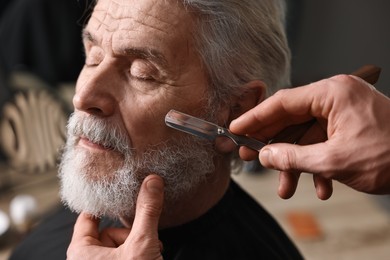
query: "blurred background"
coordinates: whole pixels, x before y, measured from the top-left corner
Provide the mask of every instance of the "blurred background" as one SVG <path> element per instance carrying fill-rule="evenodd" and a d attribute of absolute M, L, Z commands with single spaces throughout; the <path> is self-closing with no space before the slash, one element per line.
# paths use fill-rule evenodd
<path fill-rule="evenodd" d="M 337 74 L 351 72 L 365 64 L 373 64 L 382 68 L 382 74 L 375 87 L 387 95 L 390 91 L 390 36 L 388 32 L 390 24 L 390 17 L 386 14 L 390 9 L 390 3 L 385 0 L 374 0 L 370 1 L 358 0 L 347 0 L 339 1 L 335 0 L 323 1 L 295 0 L 288 0 L 290 7 L 288 31 L 293 54 L 292 65 L 292 75 L 293 85 L 296 86 Z"/>
<path fill-rule="evenodd" d="M 88 3 L 84 0 L 0 0 L 0 259 L 6 259 L 14 246 L 40 221 L 59 206 L 58 189 L 56 170 L 58 154 L 65 139 L 66 119 L 73 109 L 71 102 L 75 83 L 84 61 L 81 39 L 81 29 L 88 16 Z M 388 259 L 390 255 L 390 196 L 372 196 L 359 193 L 339 184 L 335 184 L 335 194 L 328 202 L 316 200 L 313 186 L 309 176 L 303 176 L 296 197 L 285 202 L 277 197 L 277 174 L 253 166 L 234 178 L 273 214 L 291 236 L 307 259 L 366 259 L 370 257 L 377 259 Z M 326 1 L 288 0 L 287 30 L 292 54 L 292 86 L 298 86 L 340 73 L 349 73 L 366 64 L 373 64 L 382 68 L 382 73 L 376 87 L 386 95 L 390 95 L 390 15 L 390 2 L 385 0 L 330 0 Z"/>

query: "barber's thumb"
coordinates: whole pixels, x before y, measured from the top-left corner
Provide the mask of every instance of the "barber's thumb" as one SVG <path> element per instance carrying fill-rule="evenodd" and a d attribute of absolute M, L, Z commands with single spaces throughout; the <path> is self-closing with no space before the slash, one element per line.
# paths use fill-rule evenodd
<path fill-rule="evenodd" d="M 259 155 L 259 159 L 262 165 L 267 168 L 283 171 L 295 170 L 297 166 L 297 160 L 296 153 L 294 145 L 288 144 L 273 144 L 265 147 L 260 151 Z"/>
<path fill-rule="evenodd" d="M 261 164 L 265 167 L 270 168 L 274 168 L 273 159 L 273 154 L 271 149 L 267 148 L 263 148 L 260 152 L 259 155 L 259 159 Z"/>

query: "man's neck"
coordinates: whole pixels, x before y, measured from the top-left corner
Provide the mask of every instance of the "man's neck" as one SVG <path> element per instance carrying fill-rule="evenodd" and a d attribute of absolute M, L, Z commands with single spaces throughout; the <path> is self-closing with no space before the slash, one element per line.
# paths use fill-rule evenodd
<path fill-rule="evenodd" d="M 212 174 L 213 175 L 200 185 L 200 186 L 196 191 L 189 196 L 174 203 L 174 205 L 168 205 L 164 209 L 161 216 L 159 225 L 160 229 L 178 226 L 187 223 L 196 219 L 203 215 L 218 203 L 222 199 L 228 188 L 230 180 L 230 166 L 228 169 L 219 167 L 219 171 Z"/>
<path fill-rule="evenodd" d="M 190 195 L 180 198 L 173 203 L 167 203 L 165 204 L 160 218 L 159 227 L 161 229 L 177 226 L 187 223 L 196 219 L 203 215 L 220 201 L 226 192 L 230 182 L 230 164 L 226 162 L 226 158 L 219 158 L 222 160 L 216 160 L 215 165 L 216 171 L 209 176 L 205 181 L 201 183 L 197 189 L 193 191 Z M 121 218 L 122 223 L 127 226 L 131 223 Z"/>

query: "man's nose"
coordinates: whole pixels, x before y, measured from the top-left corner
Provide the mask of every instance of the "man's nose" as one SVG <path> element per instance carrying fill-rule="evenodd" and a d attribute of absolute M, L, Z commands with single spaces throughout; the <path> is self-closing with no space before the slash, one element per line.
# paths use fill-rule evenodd
<path fill-rule="evenodd" d="M 78 80 L 75 94 L 73 98 L 73 103 L 76 110 L 83 111 L 98 116 L 107 117 L 113 114 L 117 104 L 114 93 L 115 77 L 112 70 L 108 64 L 100 64 L 99 66 L 92 68 L 85 68 L 81 73 Z"/>

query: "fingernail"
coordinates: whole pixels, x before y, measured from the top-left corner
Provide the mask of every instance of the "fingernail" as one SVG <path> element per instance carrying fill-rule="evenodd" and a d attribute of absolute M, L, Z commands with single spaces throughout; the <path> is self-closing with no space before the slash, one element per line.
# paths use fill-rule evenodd
<path fill-rule="evenodd" d="M 272 151 L 269 149 L 263 149 L 265 150 L 261 150 L 259 158 L 262 165 L 269 166 L 273 167 L 273 160 Z"/>
<path fill-rule="evenodd" d="M 152 178 L 151 178 L 147 181 L 146 186 L 147 190 L 154 193 L 159 194 L 161 194 L 163 192 L 164 186 L 162 179 L 159 177 L 161 179 L 154 177 Z"/>

